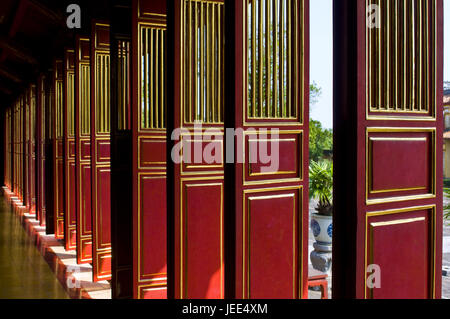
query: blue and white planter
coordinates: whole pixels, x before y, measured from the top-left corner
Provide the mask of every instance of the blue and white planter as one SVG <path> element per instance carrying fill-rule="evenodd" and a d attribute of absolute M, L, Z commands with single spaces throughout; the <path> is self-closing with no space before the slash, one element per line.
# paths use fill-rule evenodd
<path fill-rule="evenodd" d="M 316 214 L 312 214 L 311 219 L 311 228 L 316 241 L 323 244 L 332 244 L 332 216 L 325 216 Z"/>
<path fill-rule="evenodd" d="M 311 222 L 310 226 L 316 241 L 313 246 L 314 246 L 314 250 L 310 254 L 311 263 L 314 269 L 318 270 L 324 273 L 329 273 L 331 269 L 332 255 L 332 233 L 333 231 L 332 216 L 325 216 L 316 214 L 312 214 L 311 218 Z"/>

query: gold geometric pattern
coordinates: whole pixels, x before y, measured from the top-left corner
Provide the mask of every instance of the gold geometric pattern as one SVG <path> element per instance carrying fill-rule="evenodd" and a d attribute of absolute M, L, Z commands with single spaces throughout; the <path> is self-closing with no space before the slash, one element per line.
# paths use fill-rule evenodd
<path fill-rule="evenodd" d="M 367 6 L 378 5 L 379 11 L 374 8 L 372 12 L 368 13 L 368 18 L 373 25 L 366 27 L 367 55 L 367 101 L 369 112 L 393 113 L 394 115 L 411 114 L 426 116 L 434 116 L 434 112 L 436 85 L 435 71 L 433 66 L 436 62 L 435 50 L 436 36 L 436 1 L 410 0 L 366 0 Z"/>
<path fill-rule="evenodd" d="M 223 123 L 224 73 L 224 1 L 200 1 L 186 0 L 184 3 L 184 37 L 183 42 L 184 82 L 183 95 L 184 111 L 184 122 L 190 124 L 197 122 L 201 122 L 205 124 L 218 124 Z"/>
<path fill-rule="evenodd" d="M 247 36 L 247 95 L 248 117 L 256 119 L 270 118 L 275 119 L 295 119 L 297 115 L 296 99 L 297 91 L 297 53 L 297 31 L 297 1 L 293 0 L 286 1 L 276 0 L 248 0 L 247 13 L 248 17 Z"/>

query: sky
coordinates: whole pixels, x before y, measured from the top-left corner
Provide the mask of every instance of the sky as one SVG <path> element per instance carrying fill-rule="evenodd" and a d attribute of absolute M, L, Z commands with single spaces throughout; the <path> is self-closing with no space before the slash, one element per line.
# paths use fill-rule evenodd
<path fill-rule="evenodd" d="M 333 81 L 333 63 L 332 59 L 333 55 L 332 18 L 332 0 L 314 0 L 310 2 L 310 83 L 315 82 L 322 90 L 322 94 L 319 99 L 317 104 L 314 105 L 310 111 L 310 115 L 312 119 L 320 121 L 325 128 L 332 128 L 332 99 L 333 89 L 332 85 Z"/>
<path fill-rule="evenodd" d="M 313 106 L 310 112 L 312 119 L 319 120 L 325 128 L 332 128 L 332 97 L 333 93 L 332 82 L 333 73 L 332 70 L 333 66 L 332 59 L 333 50 L 332 27 L 332 0 L 314 0 L 310 2 L 310 21 L 311 25 L 310 36 L 310 82 L 316 82 L 318 86 L 322 88 L 322 94 L 317 104 Z M 450 0 L 444 0 L 444 81 L 450 81 Z"/>

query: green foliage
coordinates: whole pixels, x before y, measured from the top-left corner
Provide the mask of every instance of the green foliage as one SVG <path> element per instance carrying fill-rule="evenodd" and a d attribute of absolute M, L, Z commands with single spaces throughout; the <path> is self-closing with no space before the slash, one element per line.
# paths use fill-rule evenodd
<path fill-rule="evenodd" d="M 330 129 L 323 129 L 321 123 L 315 120 L 310 120 L 310 132 L 309 143 L 310 141 L 309 152 L 310 152 L 309 157 L 311 161 L 315 161 L 317 162 L 324 158 L 323 157 L 324 150 L 333 150 L 333 131 Z"/>
<path fill-rule="evenodd" d="M 450 204 L 446 204 L 448 205 L 444 205 L 444 218 L 448 221 L 450 221 Z M 450 199 L 450 188 L 445 188 L 444 191 L 444 196 L 448 199 Z"/>
<path fill-rule="evenodd" d="M 318 205 L 316 209 L 319 214 L 323 215 L 332 216 L 332 201 L 333 179 L 333 166 L 332 162 L 328 161 L 320 161 L 322 162 L 311 161 L 309 169 L 309 176 L 310 180 L 309 191 L 309 195 L 310 199 L 318 199 L 319 201 Z"/>
<path fill-rule="evenodd" d="M 450 179 L 446 178 L 444 180 L 444 188 L 450 188 Z"/>
<path fill-rule="evenodd" d="M 322 89 L 317 85 L 315 81 L 314 80 L 312 84 L 310 84 L 310 105 L 311 107 L 317 103 L 322 93 Z"/>
<path fill-rule="evenodd" d="M 333 142 L 333 134 L 332 130 L 328 129 L 323 129 L 322 124 L 318 121 L 310 119 L 310 136 L 309 140 L 310 146 L 310 160 L 317 162 L 324 158 L 323 157 L 324 150 L 332 150 Z M 310 107 L 312 108 L 318 101 L 322 93 L 322 89 L 313 81 L 310 85 Z"/>

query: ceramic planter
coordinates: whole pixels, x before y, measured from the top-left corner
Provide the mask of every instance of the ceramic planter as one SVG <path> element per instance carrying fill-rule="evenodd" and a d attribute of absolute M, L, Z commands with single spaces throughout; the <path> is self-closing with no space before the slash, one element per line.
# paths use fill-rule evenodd
<path fill-rule="evenodd" d="M 311 228 L 316 241 L 313 245 L 314 249 L 310 255 L 311 263 L 314 269 L 318 270 L 325 273 L 329 273 L 331 268 L 332 256 L 332 216 L 327 216 L 316 214 L 312 214 L 311 219 Z"/>

